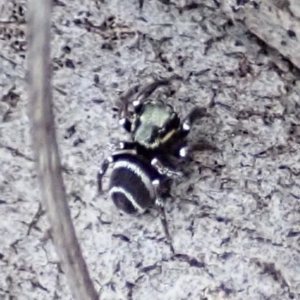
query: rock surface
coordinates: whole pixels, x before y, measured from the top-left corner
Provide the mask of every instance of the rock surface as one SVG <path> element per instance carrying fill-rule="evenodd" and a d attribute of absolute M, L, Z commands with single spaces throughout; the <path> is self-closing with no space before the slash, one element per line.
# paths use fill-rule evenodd
<path fill-rule="evenodd" d="M 56 0 L 53 10 L 53 93 L 58 137 L 68 198 L 78 236 L 88 265 L 101 299 L 215 299 L 300 299 L 299 223 L 300 219 L 299 150 L 300 137 L 299 90 L 300 84 L 297 64 L 281 57 L 282 51 L 275 39 L 279 31 L 275 25 L 270 34 L 275 44 L 269 43 L 249 29 L 249 23 L 237 22 L 233 12 L 230 18 L 226 6 L 215 1 L 163 1 L 126 1 Z M 40 200 L 31 148 L 25 77 L 26 66 L 25 17 L 25 1 L 0 1 L 0 211 L 1 215 L 0 238 L 0 299 L 72 299 L 49 236 L 49 224 Z M 105 195 L 98 196 L 96 192 L 96 174 L 102 161 L 109 153 L 107 146 L 111 140 L 122 138 L 125 133 L 119 128 L 114 108 L 119 95 L 135 84 L 144 84 L 156 76 L 166 77 L 177 73 L 185 78 L 185 82 L 174 82 L 171 87 L 157 91 L 166 94 L 166 99 L 184 116 L 195 104 L 207 107 L 210 115 L 200 121 L 190 138 L 204 138 L 220 150 L 195 152 L 193 163 L 187 167 L 189 179 L 176 181 L 172 188 L 172 199 L 168 199 L 166 205 L 167 216 L 176 254 L 172 254 L 165 240 L 159 219 L 154 213 L 136 218 L 120 215 Z M 288 13 L 287 8 L 298 7 L 292 0 L 283 13 Z M 256 18 L 266 17 L 258 8 Z M 298 27 L 297 10 L 292 20 Z M 297 46 L 297 35 L 292 42 Z"/>

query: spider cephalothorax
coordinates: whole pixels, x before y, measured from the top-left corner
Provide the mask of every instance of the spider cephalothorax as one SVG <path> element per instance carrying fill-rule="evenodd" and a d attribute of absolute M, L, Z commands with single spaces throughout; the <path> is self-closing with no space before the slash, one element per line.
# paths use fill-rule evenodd
<path fill-rule="evenodd" d="M 134 106 L 135 110 L 134 118 L 131 130 L 133 141 L 145 147 L 146 149 L 153 150 L 162 148 L 162 147 L 172 140 L 180 128 L 180 120 L 177 114 L 174 110 L 172 106 L 164 104 L 162 101 L 156 100 L 149 100 L 144 103 L 139 103 Z"/>

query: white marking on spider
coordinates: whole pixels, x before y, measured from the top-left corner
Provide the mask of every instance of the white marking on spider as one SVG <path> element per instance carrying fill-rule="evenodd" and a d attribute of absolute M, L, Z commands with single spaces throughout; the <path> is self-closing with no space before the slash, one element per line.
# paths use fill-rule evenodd
<path fill-rule="evenodd" d="M 186 147 L 182 148 L 181 148 L 179 152 L 180 157 L 184 158 L 185 157 L 187 156 L 188 152 L 188 148 Z"/>
<path fill-rule="evenodd" d="M 136 164 L 132 162 L 130 162 L 123 160 L 121 160 L 116 162 L 113 168 L 115 170 L 120 168 L 124 168 L 129 170 L 136 174 L 141 180 L 144 185 L 148 191 L 152 200 L 155 196 L 155 193 L 151 180 L 147 174 L 141 169 L 141 167 Z"/>
<path fill-rule="evenodd" d="M 126 122 L 126 118 L 122 118 L 119 120 L 119 124 L 123 126 Z"/>
<path fill-rule="evenodd" d="M 136 101 L 132 101 L 134 102 L 132 103 L 134 107 L 138 107 L 136 106 L 140 105 L 140 101 L 138 100 L 134 100 Z"/>
<path fill-rule="evenodd" d="M 138 211 L 139 213 L 143 213 L 145 210 L 137 203 L 132 195 L 122 187 L 116 186 L 115 186 L 111 188 L 109 192 L 110 197 L 112 198 L 114 193 L 120 193 L 124 195 Z"/>
<path fill-rule="evenodd" d="M 183 130 L 185 131 L 189 131 L 191 128 L 190 124 L 188 122 L 184 122 L 182 126 Z"/>

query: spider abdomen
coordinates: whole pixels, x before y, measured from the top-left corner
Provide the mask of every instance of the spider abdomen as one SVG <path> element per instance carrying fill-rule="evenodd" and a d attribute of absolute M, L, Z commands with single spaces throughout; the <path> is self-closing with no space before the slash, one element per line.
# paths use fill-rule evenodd
<path fill-rule="evenodd" d="M 109 193 L 114 203 L 118 208 L 127 213 L 142 213 L 147 209 L 154 205 L 156 196 L 154 188 L 152 184 L 152 180 L 157 177 L 157 173 L 151 165 L 147 164 L 138 157 L 136 156 L 124 154 L 118 157 L 114 164 L 112 173 L 110 178 Z"/>

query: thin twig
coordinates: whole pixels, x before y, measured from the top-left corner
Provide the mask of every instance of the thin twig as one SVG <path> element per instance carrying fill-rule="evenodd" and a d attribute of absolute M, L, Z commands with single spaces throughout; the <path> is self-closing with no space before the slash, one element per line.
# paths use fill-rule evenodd
<path fill-rule="evenodd" d="M 71 218 L 69 208 L 66 201 L 66 194 L 63 182 L 54 127 L 54 122 L 52 108 L 51 77 L 50 43 L 51 39 L 50 29 L 51 23 L 51 0 L 28 0 L 28 40 L 29 44 L 28 63 L 29 92 L 30 106 L 30 117 L 32 124 L 32 130 L 33 146 L 37 160 L 37 168 L 43 201 L 50 221 L 53 240 L 67 278 L 68 283 L 74 299 L 87 300 L 91 299 L 96 300 L 98 297 L 92 282 L 79 245 Z"/>

